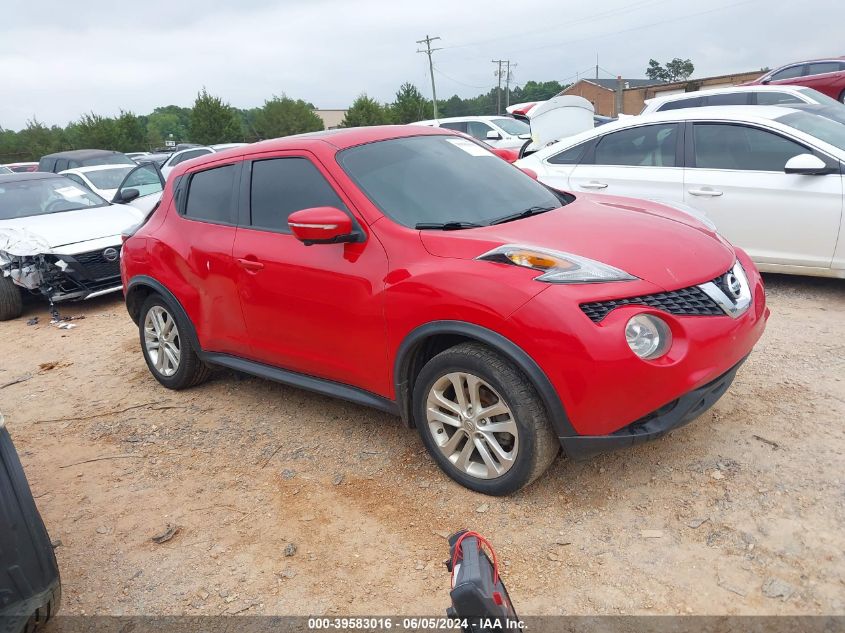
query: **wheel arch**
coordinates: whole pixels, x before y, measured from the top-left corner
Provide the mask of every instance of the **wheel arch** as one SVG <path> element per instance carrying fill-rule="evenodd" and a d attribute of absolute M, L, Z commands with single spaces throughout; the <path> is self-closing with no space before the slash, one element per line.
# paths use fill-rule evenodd
<path fill-rule="evenodd" d="M 202 349 L 199 343 L 195 327 L 184 308 L 174 294 L 160 282 L 151 277 L 144 275 L 132 277 L 127 286 L 125 301 L 130 316 L 135 324 L 139 323 L 141 307 L 148 297 L 152 294 L 159 294 L 169 303 L 174 310 L 178 311 L 180 315 L 189 326 L 187 333 L 194 348 L 198 353 L 202 354 Z"/>
<path fill-rule="evenodd" d="M 548 378 L 536 362 L 517 345 L 497 332 L 472 323 L 460 321 L 435 321 L 420 326 L 410 332 L 399 346 L 394 364 L 394 384 L 397 406 L 404 424 L 410 427 L 414 426 L 412 410 L 412 396 L 415 378 L 426 362 L 437 353 L 462 342 L 475 341 L 484 344 L 511 362 L 525 374 L 537 391 L 546 410 L 550 421 L 558 437 L 566 437 L 576 435 L 558 395 Z"/>

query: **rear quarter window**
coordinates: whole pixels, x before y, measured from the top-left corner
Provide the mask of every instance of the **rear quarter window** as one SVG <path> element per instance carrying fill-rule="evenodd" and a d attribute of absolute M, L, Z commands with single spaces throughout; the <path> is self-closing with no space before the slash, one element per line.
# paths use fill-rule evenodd
<path fill-rule="evenodd" d="M 227 165 L 194 173 L 190 178 L 185 206 L 184 215 L 191 219 L 214 223 L 235 224 L 234 204 L 234 184 L 238 165 Z"/>

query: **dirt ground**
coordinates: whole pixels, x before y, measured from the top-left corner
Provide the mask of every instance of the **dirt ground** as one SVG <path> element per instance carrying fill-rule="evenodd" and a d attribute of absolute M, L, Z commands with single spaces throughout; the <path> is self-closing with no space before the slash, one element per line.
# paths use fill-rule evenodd
<path fill-rule="evenodd" d="M 473 493 L 448 480 L 427 456 L 418 435 L 388 415 L 269 382 L 222 372 L 204 386 L 180 393 L 164 390 L 150 375 L 141 356 L 137 332 L 117 296 L 65 307 L 64 314 L 85 316 L 72 331 L 55 328 L 42 305 L 32 304 L 23 318 L 0 324 L 0 385 L 22 377 L 28 380 L 0 389 L 0 404 L 56 548 L 64 586 L 64 614 L 441 614 L 448 603 L 447 533 L 466 526 L 484 533 L 497 548 L 506 582 L 520 614 L 844 614 L 845 598 L 845 281 L 767 276 L 771 317 L 767 332 L 726 396 L 699 420 L 661 440 L 578 464 L 560 459 L 538 482 L 511 498 L 495 499 Z M 161 545 L 151 541 L 171 525 L 180 529 Z"/>

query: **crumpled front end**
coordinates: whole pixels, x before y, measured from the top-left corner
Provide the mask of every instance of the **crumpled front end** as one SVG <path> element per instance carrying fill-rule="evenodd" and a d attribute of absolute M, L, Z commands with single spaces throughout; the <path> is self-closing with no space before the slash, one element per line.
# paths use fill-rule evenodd
<path fill-rule="evenodd" d="M 52 248 L 42 237 L 22 229 L 0 229 L 0 274 L 11 279 L 15 284 L 35 294 L 41 295 L 52 302 L 82 299 L 119 290 L 121 286 L 119 266 L 120 244 L 112 245 L 113 239 L 95 241 L 58 249 Z M 74 251 L 71 255 L 66 251 Z"/>

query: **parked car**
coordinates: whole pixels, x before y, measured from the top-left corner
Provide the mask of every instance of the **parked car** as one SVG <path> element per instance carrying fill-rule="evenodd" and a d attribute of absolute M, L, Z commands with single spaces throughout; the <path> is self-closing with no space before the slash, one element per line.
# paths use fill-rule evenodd
<path fill-rule="evenodd" d="M 765 74 L 746 85 L 779 85 L 784 84 L 805 86 L 816 90 L 845 104 L 845 57 L 812 60 L 788 64 Z"/>
<path fill-rule="evenodd" d="M 109 150 L 88 149 L 61 152 L 43 156 L 40 160 L 37 171 L 57 173 L 69 169 L 89 166 L 122 164 L 135 165 L 134 161 L 123 153 Z"/>
<path fill-rule="evenodd" d="M 0 413 L 0 628 L 5 633 L 28 633 L 38 630 L 59 611 L 61 599 L 61 586 L 59 572 L 50 537 L 37 508 L 19 458 L 5 424 L 4 417 Z"/>
<path fill-rule="evenodd" d="M 519 149 L 531 135 L 530 127 L 525 123 L 510 117 L 502 116 L 471 116 L 467 117 L 452 117 L 418 122 L 411 124 L 443 128 L 457 131 L 467 134 L 496 148 Z"/>
<path fill-rule="evenodd" d="M 33 172 L 38 170 L 38 162 L 17 162 L 15 163 L 11 163 L 4 165 L 13 172 L 17 173 L 26 172 Z"/>
<path fill-rule="evenodd" d="M 171 156 L 173 152 L 154 152 L 139 158 L 135 161 L 139 164 L 150 163 L 154 164 L 160 169 Z"/>
<path fill-rule="evenodd" d="M 199 146 L 177 151 L 170 155 L 160 166 L 161 172 L 166 180 L 173 168 L 182 162 L 208 154 L 217 152 L 212 147 L 205 147 Z"/>
<path fill-rule="evenodd" d="M 508 106 L 507 111 L 514 119 L 525 122 L 530 125 L 530 120 L 531 116 L 538 106 L 546 102 L 544 101 L 529 102 Z M 616 120 L 616 118 L 596 114 L 593 116 L 594 126 L 597 127 Z"/>
<path fill-rule="evenodd" d="M 63 171 L 59 173 L 65 176 L 109 201 L 112 201 L 119 186 L 133 167 L 129 165 L 103 165 L 97 166 L 76 168 Z"/>
<path fill-rule="evenodd" d="M 787 105 L 803 104 L 836 106 L 842 108 L 843 104 L 820 92 L 811 88 L 787 85 L 743 85 L 656 97 L 646 100 L 641 115 L 677 109 L 710 106 L 741 105 Z"/>
<path fill-rule="evenodd" d="M 88 298 L 120 290 L 119 263 L 122 233 L 144 219 L 144 213 L 130 205 L 112 205 L 101 197 L 63 176 L 46 173 L 28 173 L 0 176 L 0 320 L 16 319 L 22 312 L 22 291 L 27 290 L 53 302 Z"/>
<path fill-rule="evenodd" d="M 685 109 L 628 118 L 564 140 L 516 162 L 519 166 L 532 169 L 548 186 L 573 191 L 592 191 L 686 204 L 710 218 L 724 237 L 746 250 L 762 271 L 845 278 L 845 240 L 838 238 L 843 233 L 843 162 L 845 158 L 845 126 L 812 112 L 822 106 L 802 105 L 800 109 L 775 106 L 731 106 Z"/>
<path fill-rule="evenodd" d="M 465 486 L 489 494 L 508 494 L 538 478 L 562 448 L 569 457 L 584 457 L 659 436 L 692 420 L 721 397 L 764 329 L 768 314 L 761 278 L 748 256 L 690 216 L 665 205 L 624 198 L 554 192 L 474 143 L 446 130 L 409 126 L 384 126 L 320 132 L 255 143 L 244 152 L 205 156 L 174 169 L 158 209 L 125 241 L 121 265 L 127 308 L 139 331 L 143 356 L 154 378 L 167 388 L 182 389 L 202 383 L 213 366 L 228 367 L 391 412 L 418 429 L 429 452 L 446 473 Z"/>
<path fill-rule="evenodd" d="M 147 151 L 140 151 L 136 152 L 127 152 L 124 154 L 133 160 L 133 161 L 138 162 L 145 157 L 150 155 L 151 153 Z"/>

